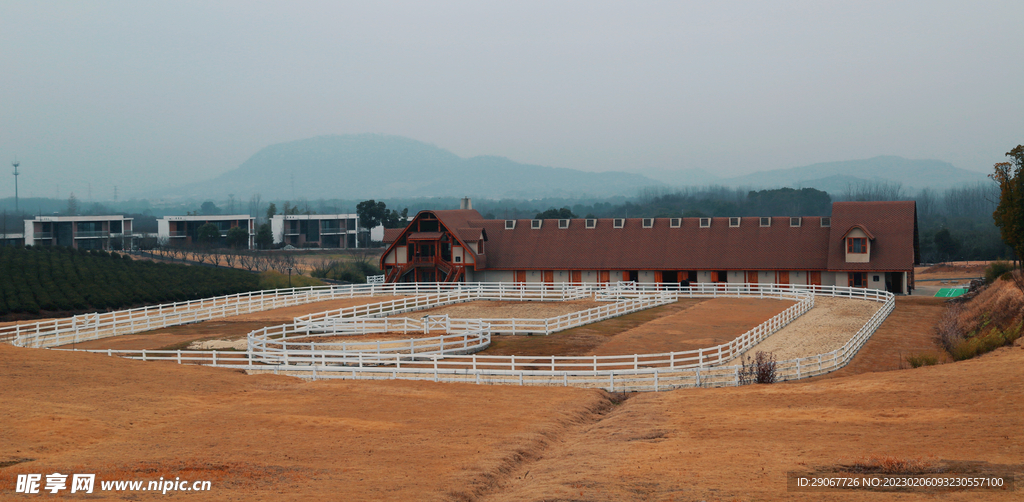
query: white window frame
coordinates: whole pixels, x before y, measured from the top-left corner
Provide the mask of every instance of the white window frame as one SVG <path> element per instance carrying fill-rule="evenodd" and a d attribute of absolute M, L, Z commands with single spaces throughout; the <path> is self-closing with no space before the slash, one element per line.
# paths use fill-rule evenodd
<path fill-rule="evenodd" d="M 623 228 L 624 226 L 625 219 L 623 218 L 617 218 L 613 219 L 613 227 L 616 228 Z"/>
<path fill-rule="evenodd" d="M 790 227 L 801 227 L 802 225 L 802 218 L 800 217 L 790 217 Z"/>
<path fill-rule="evenodd" d="M 671 218 L 670 221 L 670 228 L 680 228 L 681 226 L 682 218 Z"/>
<path fill-rule="evenodd" d="M 591 229 L 596 228 L 597 219 L 591 218 L 587 219 L 586 220 L 586 228 Z"/>
<path fill-rule="evenodd" d="M 642 223 L 643 228 L 652 228 L 654 224 L 654 218 L 643 218 Z"/>
<path fill-rule="evenodd" d="M 568 219 L 559 219 L 558 222 L 558 228 L 561 229 L 565 229 L 569 228 L 570 220 Z"/>
<path fill-rule="evenodd" d="M 709 217 L 705 218 L 703 217 L 699 219 L 699 227 L 702 228 L 710 228 L 711 224 L 711 218 Z"/>
<path fill-rule="evenodd" d="M 732 227 L 739 227 L 741 222 L 741 217 L 730 217 L 729 220 L 729 226 Z"/>
<path fill-rule="evenodd" d="M 759 217 L 760 227 L 770 227 L 772 218 L 770 217 Z"/>
<path fill-rule="evenodd" d="M 516 224 L 516 220 L 505 220 L 505 224 L 504 228 L 507 230 L 511 230 L 515 229 Z"/>
<path fill-rule="evenodd" d="M 531 221 L 531 229 L 540 229 L 542 228 L 543 220 L 539 219 L 534 219 L 532 220 Z"/>
<path fill-rule="evenodd" d="M 821 227 L 830 227 L 830 217 L 822 217 L 821 220 Z"/>

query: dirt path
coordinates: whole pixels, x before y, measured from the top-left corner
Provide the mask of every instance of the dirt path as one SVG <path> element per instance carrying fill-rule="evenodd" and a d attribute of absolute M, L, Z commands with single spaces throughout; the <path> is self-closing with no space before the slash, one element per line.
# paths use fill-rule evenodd
<path fill-rule="evenodd" d="M 203 340 L 232 340 L 244 337 L 251 331 L 269 326 L 291 323 L 295 317 L 307 314 L 372 303 L 384 302 L 400 298 L 389 296 L 377 296 L 325 301 L 229 317 L 192 324 L 181 325 L 140 333 L 96 340 L 74 344 L 77 349 L 111 349 L 130 350 L 185 349 L 192 341 Z"/>
<path fill-rule="evenodd" d="M 949 359 L 935 338 L 934 327 L 941 317 L 945 307 L 945 298 L 902 296 L 897 298 L 895 309 L 861 349 L 851 363 L 839 371 L 823 376 L 823 378 L 835 378 L 869 372 L 886 371 L 899 369 L 909 355 L 929 354 L 934 355 L 941 361 Z"/>
<path fill-rule="evenodd" d="M 475 319 L 487 318 L 502 319 L 542 319 L 561 316 L 570 313 L 608 305 L 608 302 L 599 302 L 591 300 L 558 301 L 554 302 L 540 301 L 483 301 L 473 301 L 434 308 L 399 314 L 393 316 L 419 319 L 428 315 L 447 315 L 452 318 Z"/>

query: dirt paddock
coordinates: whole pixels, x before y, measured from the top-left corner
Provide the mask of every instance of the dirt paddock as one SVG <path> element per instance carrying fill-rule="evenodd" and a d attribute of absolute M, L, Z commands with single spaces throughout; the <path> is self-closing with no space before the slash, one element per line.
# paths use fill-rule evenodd
<path fill-rule="evenodd" d="M 156 350 L 184 349 L 193 342 L 209 340 L 235 340 L 246 337 L 251 331 L 265 327 L 289 323 L 296 317 L 308 314 L 367 304 L 391 301 L 402 297 L 388 296 L 377 296 L 325 301 L 252 313 L 189 324 L 169 327 L 146 332 L 94 340 L 75 344 L 75 348 L 83 349 Z"/>

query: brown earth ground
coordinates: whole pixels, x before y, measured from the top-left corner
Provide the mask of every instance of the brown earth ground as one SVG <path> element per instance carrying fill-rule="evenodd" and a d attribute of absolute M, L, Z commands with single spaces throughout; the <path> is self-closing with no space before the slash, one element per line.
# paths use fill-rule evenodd
<path fill-rule="evenodd" d="M 321 312 L 358 305 L 383 302 L 401 298 L 392 296 L 378 296 L 325 301 L 229 317 L 192 324 L 175 326 L 139 333 L 83 342 L 75 344 L 76 349 L 156 350 L 185 349 L 192 341 L 205 340 L 233 340 L 245 337 L 251 331 L 265 327 L 294 322 L 292 318 L 315 312 Z"/>
<path fill-rule="evenodd" d="M 872 373 L 778 385 L 639 394 L 621 402 L 594 390 L 391 381 L 369 382 L 305 382 L 282 376 L 248 376 L 232 370 L 133 361 L 96 355 L 0 346 L 0 497 L 11 498 L 18 473 L 96 473 L 99 480 L 173 478 L 213 481 L 212 491 L 176 495 L 189 500 L 410 500 L 608 501 L 635 500 L 1021 500 L 1020 492 L 986 492 L 882 494 L 864 492 L 788 493 L 786 471 L 829 471 L 867 459 L 890 456 L 936 467 L 968 462 L 976 474 L 1016 473 L 1018 485 L 1024 474 L 1024 404 L 1017 382 L 1024 380 L 1024 343 L 973 360 L 911 370 Z M 93 494 L 99 500 L 147 500 L 167 497 L 148 493 Z M 902 327 L 905 334 L 925 326 Z"/>
<path fill-rule="evenodd" d="M 949 358 L 945 351 L 939 344 L 933 328 L 941 317 L 946 307 L 946 299 L 930 297 L 898 296 L 894 310 L 882 325 L 863 346 L 849 365 L 835 372 L 819 378 L 835 378 L 870 372 L 896 370 L 907 366 L 906 360 L 907 356 L 924 355 L 933 355 L 942 362 L 948 362 Z"/>
<path fill-rule="evenodd" d="M 926 280 L 939 279 L 946 280 L 977 277 L 984 277 L 984 271 L 990 262 L 984 261 L 972 261 L 970 262 L 954 262 L 928 266 L 915 267 L 915 280 Z"/>

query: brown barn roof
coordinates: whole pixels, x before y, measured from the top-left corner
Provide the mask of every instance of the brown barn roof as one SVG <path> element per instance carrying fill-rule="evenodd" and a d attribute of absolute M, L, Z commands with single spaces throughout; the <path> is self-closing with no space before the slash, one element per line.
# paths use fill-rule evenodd
<path fill-rule="evenodd" d="M 406 228 L 384 228 L 383 243 L 388 244 L 395 242 Z"/>
<path fill-rule="evenodd" d="M 837 202 L 833 204 L 831 225 L 836 230 L 829 242 L 828 261 L 828 269 L 840 271 L 847 270 L 870 270 L 874 271 L 895 270 L 911 270 L 916 260 L 918 247 L 916 205 L 915 201 L 891 201 L 887 202 Z M 844 237 L 854 226 L 859 226 L 872 238 L 870 252 L 870 261 L 866 263 L 846 263 Z"/>
<path fill-rule="evenodd" d="M 729 227 L 729 218 L 712 218 L 711 228 L 699 228 L 699 218 L 683 218 L 681 228 L 670 228 L 670 218 L 655 218 L 653 228 L 643 228 L 641 217 L 626 219 L 622 228 L 614 228 L 612 219 L 598 219 L 595 228 L 587 228 L 584 219 L 573 220 L 566 229 L 560 229 L 555 221 L 546 222 L 541 229 L 531 229 L 530 220 L 519 220 L 514 229 L 505 229 L 503 220 L 475 220 L 470 224 L 485 228 L 488 239 L 487 269 L 581 269 L 614 270 L 644 269 L 665 270 L 763 269 L 768 270 L 824 270 L 827 263 L 829 227 L 821 227 L 819 218 L 804 218 L 801 227 L 790 227 L 788 217 L 774 218 L 771 227 L 761 227 L 757 217 L 744 217 L 739 227 Z"/>
<path fill-rule="evenodd" d="M 626 219 L 622 228 L 614 228 L 613 219 L 598 219 L 595 228 L 587 228 L 585 219 L 573 219 L 567 228 L 559 228 L 556 220 L 547 221 L 539 230 L 531 228 L 530 219 L 518 220 L 514 229 L 506 229 L 504 220 L 486 220 L 475 210 L 430 210 L 462 243 L 487 240 L 486 252 L 478 254 L 467 248 L 475 256 L 475 269 L 536 270 L 590 269 L 600 270 L 912 270 L 917 249 L 916 206 L 911 202 L 834 202 L 830 227 L 821 227 L 820 217 L 804 217 L 800 226 L 792 228 L 788 217 L 774 217 L 770 226 L 762 228 L 758 217 L 742 217 L 739 227 L 729 227 L 729 218 L 712 218 L 711 228 L 699 228 L 699 218 L 683 218 L 680 228 L 671 228 L 669 218 L 655 218 L 653 228 L 643 228 L 643 218 Z M 853 226 L 859 226 L 872 238 L 871 261 L 867 263 L 846 263 L 843 237 Z M 403 230 L 385 229 L 385 242 L 395 242 Z"/>

